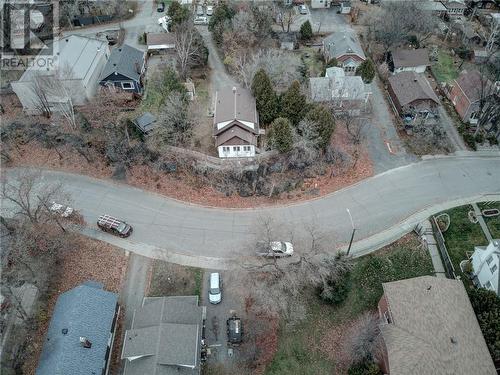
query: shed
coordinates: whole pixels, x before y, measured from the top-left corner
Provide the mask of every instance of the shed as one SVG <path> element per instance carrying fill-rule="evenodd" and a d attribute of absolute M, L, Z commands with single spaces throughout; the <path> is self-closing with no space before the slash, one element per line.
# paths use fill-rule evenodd
<path fill-rule="evenodd" d="M 133 120 L 133 122 L 138 129 L 144 134 L 147 134 L 151 132 L 156 126 L 156 117 L 152 114 L 149 112 L 145 112 L 145 113 Z"/>

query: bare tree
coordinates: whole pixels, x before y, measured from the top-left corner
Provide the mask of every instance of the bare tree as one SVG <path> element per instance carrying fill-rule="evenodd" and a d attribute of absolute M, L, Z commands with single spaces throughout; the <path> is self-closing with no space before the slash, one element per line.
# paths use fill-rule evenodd
<path fill-rule="evenodd" d="M 380 332 L 379 323 L 377 315 L 371 312 L 367 312 L 357 319 L 350 331 L 350 336 L 346 342 L 348 353 L 352 364 L 361 363 L 368 361 L 374 361 L 377 357 L 381 339 Z"/>
<path fill-rule="evenodd" d="M 487 61 L 479 66 L 479 84 L 476 88 L 478 92 L 478 110 L 476 114 L 477 124 L 475 135 L 482 131 L 488 133 L 489 133 L 498 138 L 500 135 L 500 127 L 498 123 L 500 122 L 500 86 L 492 82 L 496 82 L 500 81 L 500 58 L 493 54 L 488 57 Z"/>
<path fill-rule="evenodd" d="M 193 24 L 192 20 L 188 20 L 183 22 L 175 27 L 175 39 L 177 59 L 181 78 L 185 80 L 187 78 L 190 68 L 201 61 L 203 54 L 202 48 L 203 46 L 200 36 Z"/>
<path fill-rule="evenodd" d="M 54 200 L 61 204 L 63 200 L 66 200 L 60 184 L 51 185 L 42 182 L 40 171 L 30 170 L 20 172 L 15 178 L 8 179 L 4 177 L 2 183 L 1 199 L 12 208 L 14 214 L 26 217 L 32 223 L 38 223 L 49 217 L 47 209 Z"/>
<path fill-rule="evenodd" d="M 33 78 L 31 82 L 31 87 L 33 95 L 33 99 L 35 108 L 38 112 L 44 115 L 45 117 L 50 118 L 52 114 L 52 111 L 48 96 L 47 88 L 50 82 L 50 77 L 42 75 L 36 74 Z"/>
<path fill-rule="evenodd" d="M 288 6 L 284 5 L 279 8 L 278 22 L 282 28 L 282 31 L 285 32 L 289 33 L 290 31 L 291 26 L 295 21 L 297 16 L 295 10 L 296 9 L 292 6 Z"/>

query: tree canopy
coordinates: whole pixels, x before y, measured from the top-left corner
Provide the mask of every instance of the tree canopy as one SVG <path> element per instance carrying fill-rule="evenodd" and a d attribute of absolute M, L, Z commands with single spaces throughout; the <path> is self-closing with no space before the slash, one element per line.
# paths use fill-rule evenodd
<path fill-rule="evenodd" d="M 361 77 L 365 83 L 369 83 L 374 79 L 375 75 L 375 67 L 372 61 L 368 59 L 367 59 L 360 64 L 356 70 L 356 74 L 361 76 Z"/>
<path fill-rule="evenodd" d="M 293 146 L 293 137 L 292 128 L 289 120 L 285 118 L 280 117 L 273 121 L 271 128 L 271 137 L 273 146 L 280 152 L 283 153 L 289 152 Z"/>
<path fill-rule="evenodd" d="M 307 104 L 305 95 L 302 95 L 300 85 L 298 81 L 294 81 L 283 95 L 281 99 L 281 116 L 286 118 L 290 120 L 291 124 L 296 127 L 302 119 L 307 109 Z"/>
<path fill-rule="evenodd" d="M 252 89 L 252 93 L 256 100 L 256 104 L 260 119 L 263 124 L 270 124 L 276 117 L 278 113 L 278 98 L 274 90 L 269 77 L 263 69 L 258 70 L 253 79 L 251 89 Z"/>
<path fill-rule="evenodd" d="M 313 34 L 312 28 L 311 24 L 309 20 L 307 20 L 301 25 L 300 30 L 300 36 L 302 40 L 309 40 L 312 38 Z"/>

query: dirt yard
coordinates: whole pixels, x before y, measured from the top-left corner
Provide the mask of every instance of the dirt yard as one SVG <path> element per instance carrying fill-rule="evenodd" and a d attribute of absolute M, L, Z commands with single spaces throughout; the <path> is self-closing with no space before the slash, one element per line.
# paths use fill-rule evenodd
<path fill-rule="evenodd" d="M 104 284 L 106 290 L 120 293 L 127 266 L 127 259 L 123 251 L 108 244 L 81 236 L 80 242 L 76 249 L 62 257 L 59 263 L 59 275 L 53 282 L 47 297 L 48 301 L 46 311 L 41 311 L 37 314 L 38 324 L 38 330 L 29 340 L 27 348 L 31 353 L 24 365 L 23 370 L 24 375 L 33 375 L 37 365 L 54 306 L 60 294 L 71 289 L 88 280 L 93 280 Z M 115 341 L 113 352 L 112 361 L 114 356 L 121 352 L 121 342 Z"/>

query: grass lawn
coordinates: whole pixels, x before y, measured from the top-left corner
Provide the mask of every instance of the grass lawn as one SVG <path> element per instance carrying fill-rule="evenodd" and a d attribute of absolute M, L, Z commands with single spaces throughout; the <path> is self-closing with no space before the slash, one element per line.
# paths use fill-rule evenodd
<path fill-rule="evenodd" d="M 155 260 L 153 263 L 149 291 L 147 296 L 164 296 L 201 295 L 201 287 L 203 274 L 203 270 L 199 268 L 187 267 L 174 264 L 159 260 Z"/>
<path fill-rule="evenodd" d="M 483 233 L 479 224 L 473 224 L 468 217 L 468 212 L 474 209 L 469 205 L 458 207 L 445 211 L 450 217 L 450 226 L 447 231 L 443 233 L 449 255 L 454 266 L 457 274 L 461 274 L 459 265 L 461 261 L 467 258 L 466 252 L 473 251 L 475 246 L 487 245 L 487 240 Z M 463 280 L 466 277 L 462 275 Z"/>
<path fill-rule="evenodd" d="M 441 50 L 438 53 L 438 60 L 431 68 L 432 72 L 434 73 L 435 77 L 440 83 L 445 82 L 449 82 L 458 77 L 458 71 L 454 63 L 453 57 L 445 51 Z"/>
<path fill-rule="evenodd" d="M 490 231 L 493 238 L 496 239 L 500 239 L 500 216 L 495 216 L 497 217 L 484 217 L 484 219 Z M 490 208 L 495 208 L 500 210 L 500 202 L 496 201 L 498 202 L 487 202 L 479 203 L 478 205 L 481 210 L 482 210 Z"/>
<path fill-rule="evenodd" d="M 324 65 L 317 47 L 316 48 L 308 47 L 303 47 L 298 52 L 302 59 L 308 70 L 309 77 L 317 77 L 322 76 L 323 70 Z"/>
<path fill-rule="evenodd" d="M 371 255 L 357 259 L 351 275 L 351 288 L 345 301 L 339 306 L 334 306 L 321 301 L 313 291 L 306 297 L 309 317 L 297 327 L 288 327 L 284 325 L 280 328 L 278 350 L 273 361 L 267 368 L 266 375 L 285 374 L 332 374 L 335 367 L 335 360 L 324 347 L 321 352 L 326 331 L 340 327 L 355 319 L 361 314 L 366 311 L 375 309 L 383 293 L 381 283 L 425 275 L 432 275 L 434 270 L 428 252 L 421 247 L 416 235 L 410 234 Z"/>

